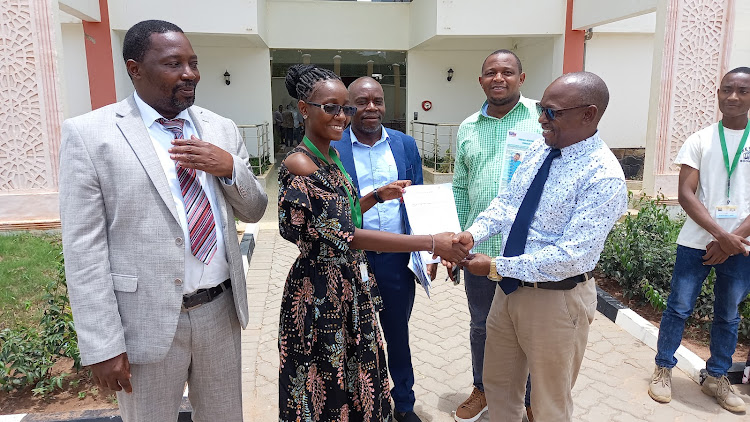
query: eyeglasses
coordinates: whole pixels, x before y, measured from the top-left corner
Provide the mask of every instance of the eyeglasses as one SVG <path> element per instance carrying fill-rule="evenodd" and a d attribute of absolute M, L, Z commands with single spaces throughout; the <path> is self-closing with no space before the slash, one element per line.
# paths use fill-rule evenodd
<path fill-rule="evenodd" d="M 555 109 L 544 107 L 537 101 L 536 106 L 537 110 L 540 115 L 543 113 L 546 115 L 547 119 L 551 121 L 555 119 L 556 115 L 558 112 L 570 110 L 592 106 L 593 104 L 579 106 L 561 109 Z"/>
<path fill-rule="evenodd" d="M 310 102 L 305 102 L 309 105 L 321 108 L 327 114 L 331 115 L 336 116 L 343 110 L 344 115 L 348 117 L 354 116 L 358 109 L 354 106 L 346 105 L 342 106 L 338 104 L 322 104 Z"/>

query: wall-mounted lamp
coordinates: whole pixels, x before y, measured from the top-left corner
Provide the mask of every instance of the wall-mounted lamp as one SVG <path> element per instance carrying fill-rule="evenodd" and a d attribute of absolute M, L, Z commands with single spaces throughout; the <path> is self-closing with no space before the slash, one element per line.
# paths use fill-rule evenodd
<path fill-rule="evenodd" d="M 453 69 L 452 68 L 448 68 L 450 69 L 447 72 L 447 81 L 451 82 L 450 81 L 452 80 L 454 73 Z"/>
<path fill-rule="evenodd" d="M 226 85 L 230 85 L 231 81 L 230 80 L 230 74 L 227 69 L 223 75 L 224 76 L 224 80 Z"/>

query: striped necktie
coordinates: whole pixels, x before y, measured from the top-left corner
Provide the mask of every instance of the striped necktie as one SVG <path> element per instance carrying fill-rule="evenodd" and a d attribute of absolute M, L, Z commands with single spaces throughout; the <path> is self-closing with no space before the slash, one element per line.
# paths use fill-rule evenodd
<path fill-rule="evenodd" d="M 176 165 L 176 170 L 184 203 L 188 227 L 192 254 L 203 263 L 208 264 L 216 253 L 217 247 L 217 240 L 215 223 L 213 213 L 209 201 L 196 176 L 196 171 Z M 173 134 L 175 139 L 180 139 L 184 138 L 183 131 L 184 119 L 167 119 L 161 118 L 157 120 L 162 126 Z"/>

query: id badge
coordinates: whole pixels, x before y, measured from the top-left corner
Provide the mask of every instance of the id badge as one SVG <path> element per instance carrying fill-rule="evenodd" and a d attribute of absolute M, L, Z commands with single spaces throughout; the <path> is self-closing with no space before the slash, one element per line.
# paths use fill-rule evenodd
<path fill-rule="evenodd" d="M 735 219 L 739 217 L 738 211 L 738 207 L 735 205 L 720 205 L 716 207 L 716 219 Z"/>
<path fill-rule="evenodd" d="M 359 266 L 360 271 L 361 275 L 361 278 L 363 282 L 367 282 L 369 279 L 369 274 L 368 270 L 367 265 L 365 262 L 361 262 Z"/>

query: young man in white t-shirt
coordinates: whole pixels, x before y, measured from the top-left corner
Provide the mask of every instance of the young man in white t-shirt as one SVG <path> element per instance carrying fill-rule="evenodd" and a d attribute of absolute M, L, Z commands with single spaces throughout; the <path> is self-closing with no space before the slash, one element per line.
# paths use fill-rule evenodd
<path fill-rule="evenodd" d="M 676 259 L 667 306 L 661 321 L 657 348 L 656 367 L 648 393 L 654 400 L 665 403 L 671 401 L 671 371 L 677 362 L 674 355 L 681 342 L 685 321 L 691 314 L 702 284 L 713 267 L 716 271 L 714 310 L 710 344 L 711 356 L 705 365 L 709 375 L 701 387 L 704 393 L 715 398 L 721 406 L 730 411 L 745 412 L 745 403 L 735 392 L 726 375 L 731 366 L 737 340 L 739 320 L 738 305 L 750 292 L 750 168 L 750 142 L 746 142 L 750 128 L 748 124 L 748 111 L 750 107 L 750 67 L 740 67 L 729 72 L 723 78 L 717 93 L 722 120 L 693 134 L 685 142 L 674 162 L 681 165 L 678 194 L 680 203 L 688 217 L 678 237 Z"/>

